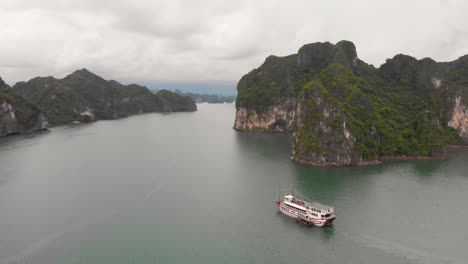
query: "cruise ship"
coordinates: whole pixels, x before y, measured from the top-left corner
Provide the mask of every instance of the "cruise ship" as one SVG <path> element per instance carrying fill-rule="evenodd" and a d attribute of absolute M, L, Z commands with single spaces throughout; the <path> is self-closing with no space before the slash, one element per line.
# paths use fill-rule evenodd
<path fill-rule="evenodd" d="M 299 199 L 295 197 L 291 194 L 288 194 L 278 201 L 276 203 L 279 209 L 282 213 L 295 219 L 299 222 L 306 225 L 327 226 L 332 225 L 332 224 L 336 217 L 334 213 L 334 208 L 332 207 L 315 202 L 308 202 Z"/>

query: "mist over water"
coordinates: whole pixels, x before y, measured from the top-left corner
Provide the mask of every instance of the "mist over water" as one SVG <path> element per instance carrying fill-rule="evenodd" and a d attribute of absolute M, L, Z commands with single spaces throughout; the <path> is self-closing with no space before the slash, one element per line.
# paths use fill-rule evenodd
<path fill-rule="evenodd" d="M 13 263 L 61 264 L 68 263 L 331 263 L 467 263 L 468 229 L 464 227 L 468 221 L 468 149 L 450 149 L 448 161 L 388 161 L 382 165 L 363 168 L 318 168 L 295 164 L 289 160 L 291 139 L 286 135 L 261 135 L 238 133 L 232 129 L 235 111 L 233 104 L 200 104 L 195 113 L 145 114 L 119 120 L 53 128 L 49 131 L 0 139 L 0 264 Z M 279 184 L 285 192 L 291 184 L 300 192 L 315 200 L 335 207 L 337 218 L 332 228 L 306 227 L 279 213 L 275 205 Z"/>

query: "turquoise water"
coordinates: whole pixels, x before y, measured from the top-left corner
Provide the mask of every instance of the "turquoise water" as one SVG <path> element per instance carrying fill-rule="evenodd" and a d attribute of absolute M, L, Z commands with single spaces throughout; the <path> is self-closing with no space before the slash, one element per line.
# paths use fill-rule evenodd
<path fill-rule="evenodd" d="M 290 144 L 288 136 L 242 134 L 231 129 L 234 116 L 234 104 L 215 105 L 201 104 L 196 113 L 148 114 L 112 121 L 102 121 L 91 124 L 54 128 L 49 132 L 31 134 L 0 139 L 0 263 L 239 263 L 468 263 L 468 227 L 468 149 L 451 149 L 448 161 L 390 161 L 378 166 L 363 168 L 319 168 L 297 165 L 289 160 Z M 298 191 L 316 200 L 335 207 L 337 218 L 332 228 L 305 227 L 278 212 L 275 203 L 279 184 L 286 190 L 292 183 Z"/>

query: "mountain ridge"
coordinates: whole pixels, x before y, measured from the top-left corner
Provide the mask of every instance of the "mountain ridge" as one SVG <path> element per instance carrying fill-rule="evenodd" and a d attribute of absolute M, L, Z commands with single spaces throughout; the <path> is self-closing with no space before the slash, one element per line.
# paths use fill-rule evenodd
<path fill-rule="evenodd" d="M 165 100 L 158 94 L 154 95 L 147 87 L 134 84 L 124 85 L 114 80 L 106 80 L 84 68 L 75 71 L 61 79 L 57 79 L 53 77 L 37 77 L 25 82 L 18 82 L 13 86 L 13 90 L 23 97 L 28 99 L 42 108 L 45 112 L 47 117 L 53 125 L 68 123 L 75 121 L 86 122 L 104 119 L 116 119 L 139 113 L 158 112 L 196 111 L 196 107 L 195 103 L 187 98 L 174 94 L 171 100 Z M 182 103 L 178 103 L 179 99 Z"/>
<path fill-rule="evenodd" d="M 33 78 L 28 81 L 17 82 L 12 88 L 0 78 L 0 136 L 29 132 L 46 129 L 50 125 L 59 125 L 77 122 L 90 122 L 105 119 L 114 119 L 126 117 L 130 115 L 151 112 L 166 112 L 197 111 L 196 103 L 189 97 L 164 90 L 154 94 L 147 87 L 136 84 L 124 85 L 114 80 L 106 80 L 84 68 L 75 71 L 60 79 L 50 76 Z"/>

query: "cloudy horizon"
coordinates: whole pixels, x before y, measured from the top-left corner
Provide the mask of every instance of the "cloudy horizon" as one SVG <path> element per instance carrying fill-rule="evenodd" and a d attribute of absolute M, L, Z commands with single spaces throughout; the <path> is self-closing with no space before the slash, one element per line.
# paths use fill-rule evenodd
<path fill-rule="evenodd" d="M 294 53 L 305 43 L 329 41 L 333 43 L 346 39 L 355 43 L 359 58 L 378 67 L 388 58 L 400 53 L 411 55 L 417 58 L 430 57 L 438 61 L 450 61 L 468 53 L 468 36 L 464 21 L 464 14 L 468 7 L 468 3 L 460 0 L 394 1 L 371 0 L 353 1 L 314 1 L 310 0 L 292 1 L 261 0 L 253 2 L 245 0 L 231 1 L 132 1 L 128 0 L 110 1 L 106 4 L 90 0 L 65 0 L 61 1 L 45 0 L 3 0 L 0 4 L 0 33 L 3 38 L 0 54 L 0 77 L 10 84 L 40 76 L 50 75 L 61 78 L 77 69 L 86 68 L 105 78 L 128 82 L 162 83 L 210 83 L 235 84 L 243 75 L 261 64 L 267 56 L 272 54 L 282 56 Z"/>

